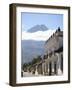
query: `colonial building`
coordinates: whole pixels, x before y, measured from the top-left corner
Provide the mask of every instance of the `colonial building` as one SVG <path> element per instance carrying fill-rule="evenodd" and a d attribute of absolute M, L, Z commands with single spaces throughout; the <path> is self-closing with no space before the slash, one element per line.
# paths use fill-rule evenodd
<path fill-rule="evenodd" d="M 43 60 L 39 62 L 30 67 L 29 70 L 32 74 L 37 75 L 61 75 L 63 72 L 63 31 L 59 30 L 61 29 L 59 27 L 54 34 L 46 41 L 44 46 L 45 48 L 45 54 L 42 59 Z"/>
<path fill-rule="evenodd" d="M 45 43 L 46 59 L 45 57 L 44 61 L 45 59 L 44 68 L 46 68 L 44 72 L 45 73 L 49 72 L 47 73 L 50 75 L 56 75 L 54 74 L 61 75 L 63 72 L 63 31 L 59 30 L 61 29 L 59 27 L 58 29 Z"/>

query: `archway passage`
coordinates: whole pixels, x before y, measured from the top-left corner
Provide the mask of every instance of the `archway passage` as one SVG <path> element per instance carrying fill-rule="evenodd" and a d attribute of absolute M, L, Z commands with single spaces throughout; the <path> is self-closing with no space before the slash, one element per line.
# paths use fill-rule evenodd
<path fill-rule="evenodd" d="M 50 61 L 49 66 L 49 75 L 51 75 L 52 71 L 52 65 Z"/>
<path fill-rule="evenodd" d="M 61 55 L 61 70 L 63 73 L 63 55 Z"/>
<path fill-rule="evenodd" d="M 56 62 L 54 62 L 54 74 L 57 74 L 56 66 Z"/>

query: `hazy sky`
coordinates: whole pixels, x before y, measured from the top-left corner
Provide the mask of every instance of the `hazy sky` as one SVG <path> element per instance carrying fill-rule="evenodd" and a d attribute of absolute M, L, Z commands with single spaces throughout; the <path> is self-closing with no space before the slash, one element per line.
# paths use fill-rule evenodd
<path fill-rule="evenodd" d="M 22 12 L 21 15 L 21 19 L 22 31 L 26 31 L 32 27 L 36 25 L 40 25 L 43 24 L 47 26 L 49 30 L 50 29 L 54 29 L 54 30 L 58 28 L 59 26 L 62 30 L 63 28 L 63 15 L 61 14 L 55 14 L 41 13 L 32 13 Z"/>

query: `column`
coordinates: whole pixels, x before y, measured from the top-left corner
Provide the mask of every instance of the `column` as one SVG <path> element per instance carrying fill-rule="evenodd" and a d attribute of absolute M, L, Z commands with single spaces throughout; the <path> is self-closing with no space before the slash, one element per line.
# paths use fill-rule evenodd
<path fill-rule="evenodd" d="M 35 75 L 38 75 L 37 67 L 39 66 L 36 66 Z"/>
<path fill-rule="evenodd" d="M 48 65 L 48 76 L 49 74 L 49 61 L 47 65 Z"/>
<path fill-rule="evenodd" d="M 44 76 L 44 63 L 42 63 L 42 73 Z"/>
<path fill-rule="evenodd" d="M 48 76 L 50 71 L 49 66 L 49 58 L 50 58 L 48 54 L 48 58 L 47 62 L 48 60 L 47 64 L 47 68 Z"/>
<path fill-rule="evenodd" d="M 54 73 L 54 62 L 52 60 L 51 64 L 52 63 L 51 67 L 52 71 L 52 76 Z"/>
<path fill-rule="evenodd" d="M 61 67 L 61 54 L 59 53 L 57 53 L 58 58 L 57 65 L 57 74 L 60 75 L 62 74 Z"/>
<path fill-rule="evenodd" d="M 46 61 L 45 63 L 45 75 L 47 71 L 46 68 Z"/>

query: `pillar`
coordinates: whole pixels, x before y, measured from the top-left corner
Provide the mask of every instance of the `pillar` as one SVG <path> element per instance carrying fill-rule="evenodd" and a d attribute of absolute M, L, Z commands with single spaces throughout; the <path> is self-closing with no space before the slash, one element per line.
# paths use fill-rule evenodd
<path fill-rule="evenodd" d="M 39 66 L 36 66 L 35 75 L 38 75 L 37 67 Z"/>
<path fill-rule="evenodd" d="M 44 76 L 44 63 L 42 63 L 42 73 Z"/>
<path fill-rule="evenodd" d="M 45 61 L 45 67 L 44 65 L 45 69 L 45 75 L 47 71 L 46 63 Z"/>
<path fill-rule="evenodd" d="M 57 65 L 57 74 L 60 75 L 62 74 L 61 67 L 61 54 L 59 53 L 57 53 L 58 58 Z"/>
<path fill-rule="evenodd" d="M 54 74 L 54 62 L 52 60 L 51 64 L 52 63 L 51 67 L 52 71 L 52 74 Z"/>
<path fill-rule="evenodd" d="M 49 74 L 49 61 L 47 65 L 48 65 L 48 76 Z"/>

